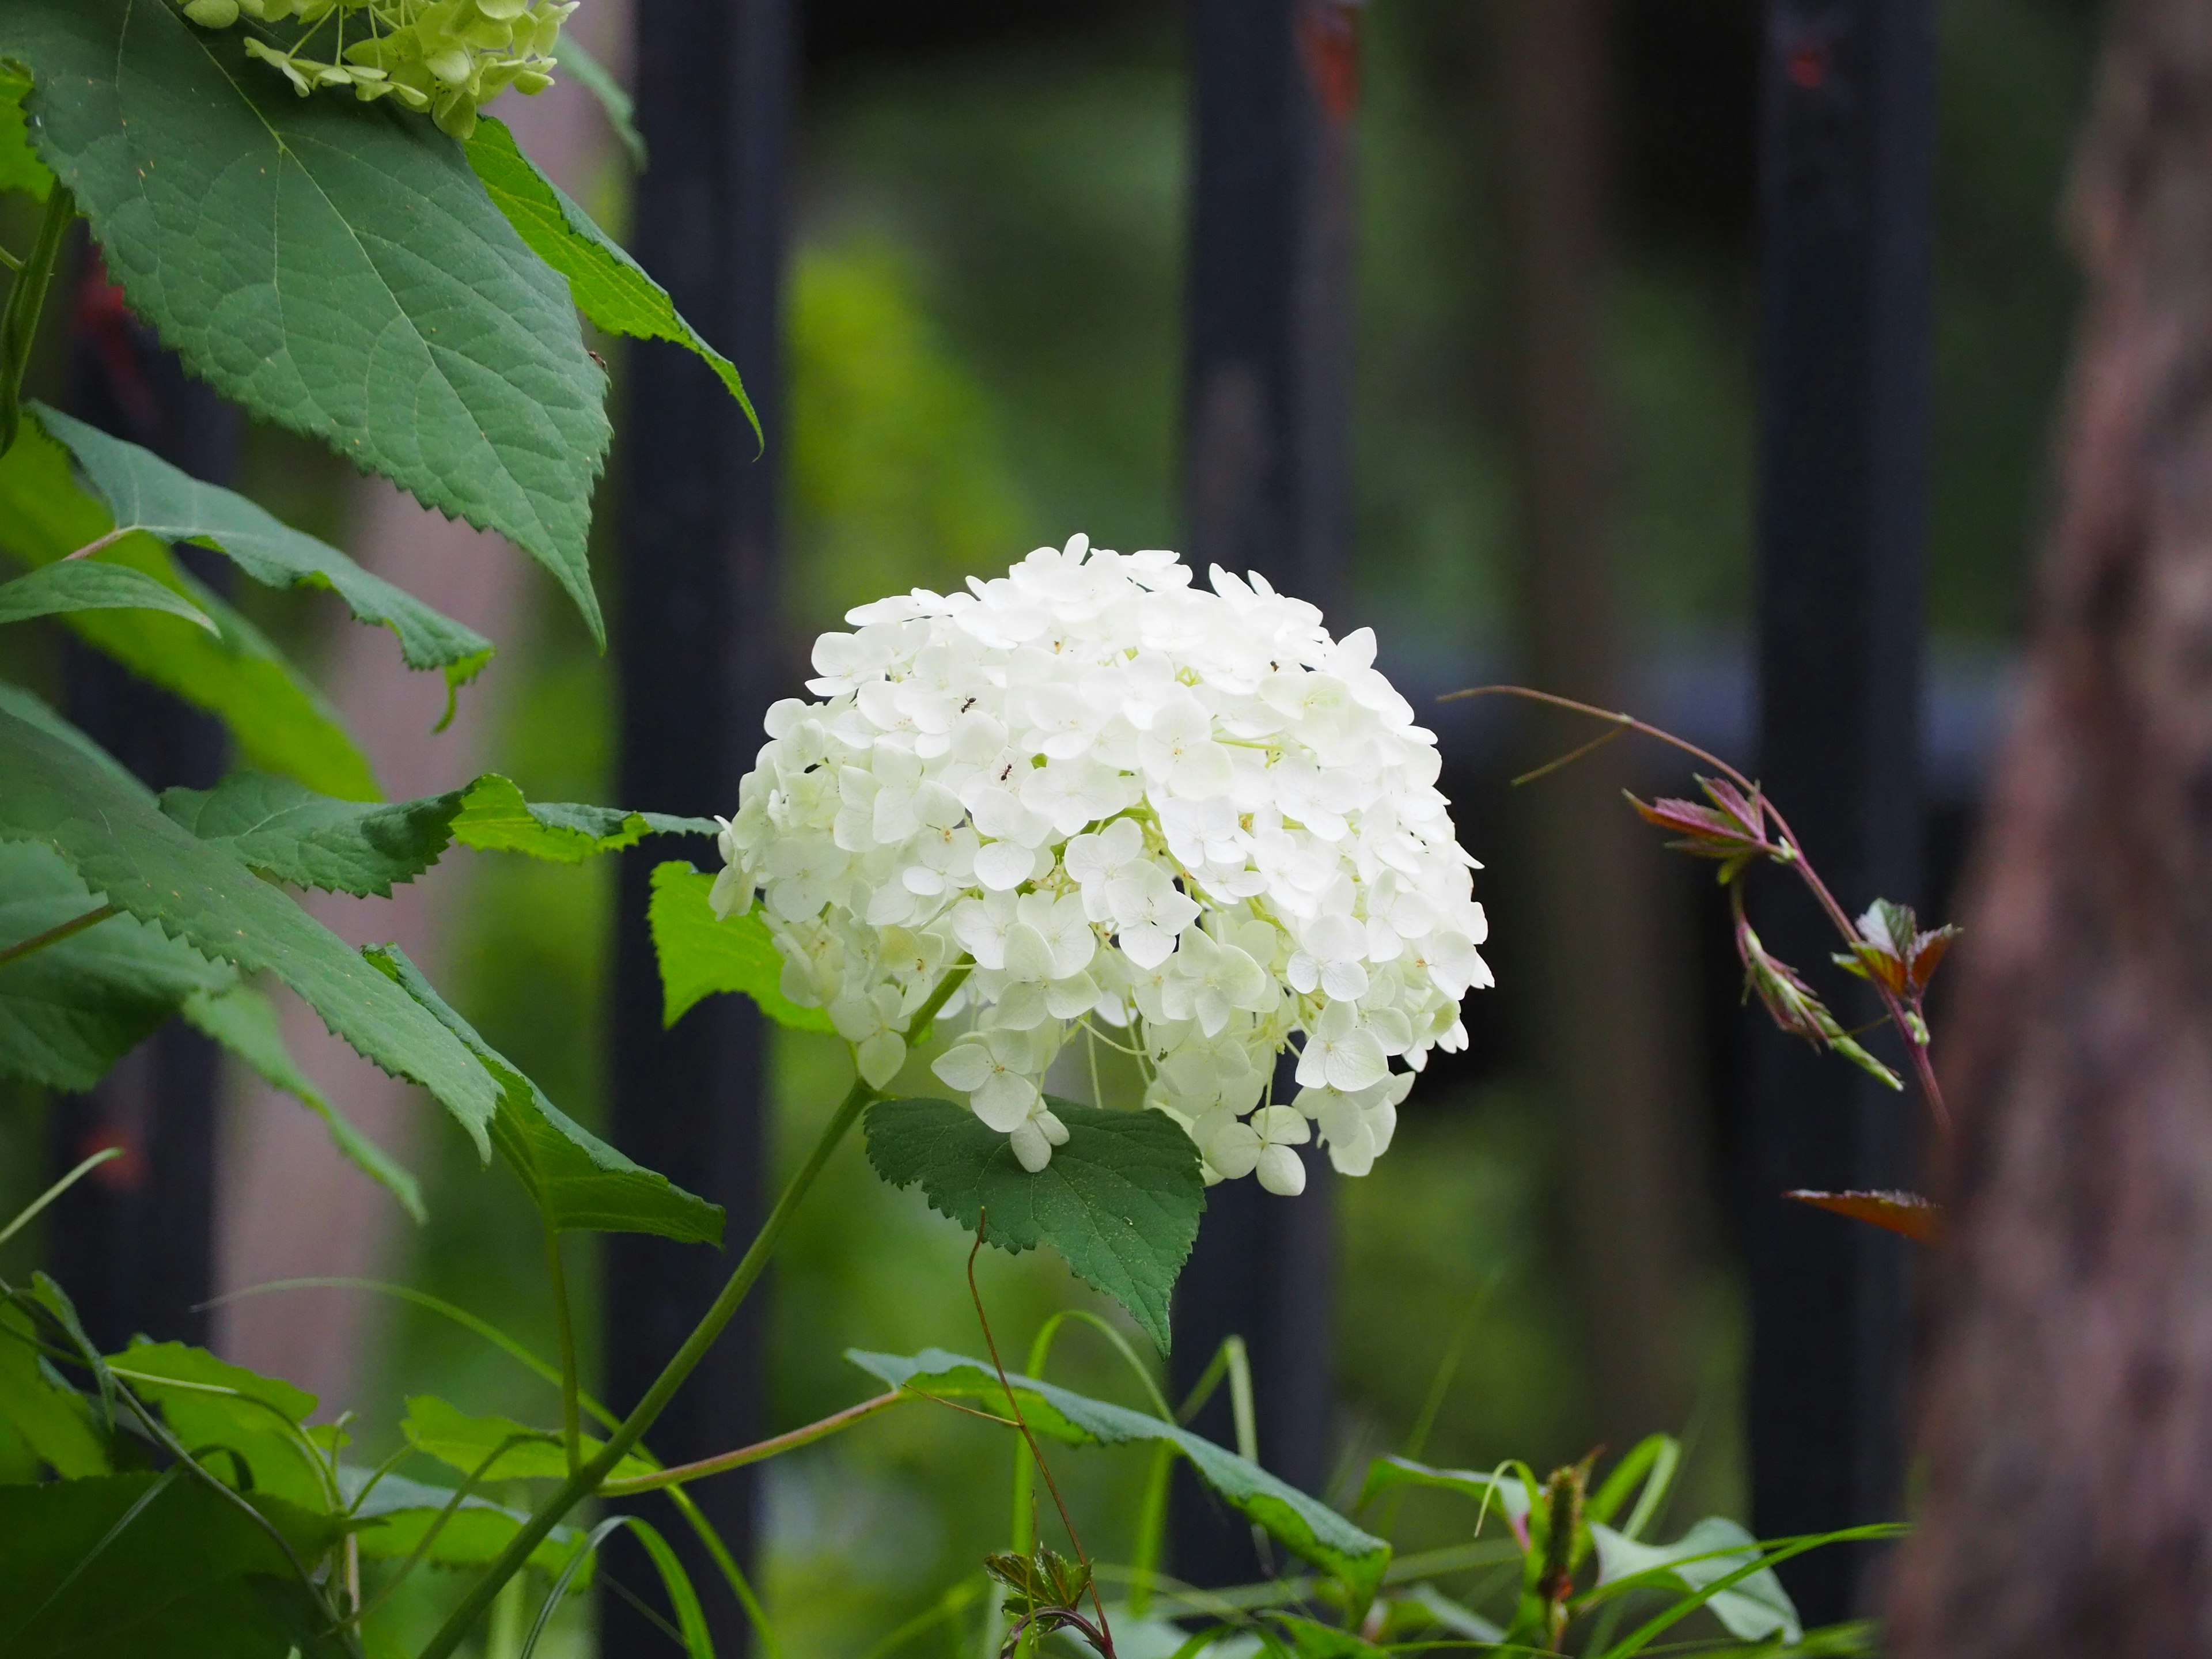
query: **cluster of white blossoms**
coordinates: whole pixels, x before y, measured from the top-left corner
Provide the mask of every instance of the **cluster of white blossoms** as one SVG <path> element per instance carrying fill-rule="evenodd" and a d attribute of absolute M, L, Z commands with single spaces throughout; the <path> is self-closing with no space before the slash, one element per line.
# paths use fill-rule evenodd
<path fill-rule="evenodd" d="M 1461 998 L 1492 978 L 1479 952 L 1487 926 L 1442 793 L 1436 740 L 1377 670 L 1370 629 L 1332 641 L 1316 607 L 1214 568 L 1206 592 L 1173 553 L 1093 550 L 1081 535 L 951 596 L 921 591 L 860 607 L 814 645 L 814 703 L 787 699 L 769 711 L 767 743 L 725 829 L 714 905 L 725 918 L 755 903 L 784 956 L 783 993 L 827 1011 L 871 1085 L 884 1086 L 904 1062 L 906 1024 L 957 964 L 974 963 L 945 1012 L 973 1016 L 933 1068 L 1034 1172 L 1068 1136 L 1042 1093 L 1047 1070 L 1072 1041 L 1130 1053 L 1148 1080 L 1145 1101 L 1188 1127 L 1211 1181 L 1255 1173 L 1271 1192 L 1296 1194 L 1305 1179 L 1296 1148 L 1317 1133 L 1339 1171 L 1361 1176 L 1391 1141 L 1398 1107 L 1432 1048 L 1462 1048 Z M 1276 1056 L 1297 1046 L 1295 1098 L 1273 1099 Z"/>

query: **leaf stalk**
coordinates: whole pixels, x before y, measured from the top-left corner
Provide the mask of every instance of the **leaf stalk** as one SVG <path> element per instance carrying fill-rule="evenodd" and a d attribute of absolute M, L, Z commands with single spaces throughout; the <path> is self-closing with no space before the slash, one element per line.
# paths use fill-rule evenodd
<path fill-rule="evenodd" d="M 33 247 L 16 274 L 3 312 L 0 310 L 0 457 L 11 449 L 20 432 L 21 387 L 53 273 L 66 233 L 76 216 L 74 198 L 70 189 L 57 183 L 50 192 Z"/>

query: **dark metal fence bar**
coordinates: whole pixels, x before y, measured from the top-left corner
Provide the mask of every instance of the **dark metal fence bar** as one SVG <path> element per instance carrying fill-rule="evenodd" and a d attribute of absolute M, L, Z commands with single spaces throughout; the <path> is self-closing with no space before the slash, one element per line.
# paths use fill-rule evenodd
<path fill-rule="evenodd" d="M 1930 295 L 1929 219 L 1935 135 L 1933 6 L 1926 0 L 1771 0 L 1763 86 L 1764 281 L 1759 626 L 1763 776 L 1844 903 L 1916 896 L 1921 827 L 1917 777 Z M 1893 1237 L 1785 1203 L 1784 1188 L 1893 1187 L 1909 1179 L 1917 1109 L 1838 1060 L 1766 1030 L 1754 1051 L 1749 1240 L 1753 1327 L 1750 1413 L 1755 1528 L 1764 1535 L 1802 1533 L 1901 1514 L 1907 1248 Z M 1770 879 L 1757 891 L 1767 943 L 1787 961 L 1817 970 L 1836 943 L 1793 883 Z M 1784 1570 L 1808 1624 L 1848 1616 L 1858 1603 L 1867 1558 L 1820 1551 Z"/>
<path fill-rule="evenodd" d="M 57 1175 L 105 1146 L 124 1152 L 67 1194 L 48 1215 L 46 1265 L 73 1297 L 91 1336 L 112 1350 L 140 1332 L 198 1343 L 206 1340 L 213 1258 L 214 1157 L 221 1062 L 213 1042 L 173 1018 L 83 1097 L 58 1097 L 50 1107 L 49 1155 Z M 89 250 L 74 291 L 65 399 L 80 418 L 147 447 L 200 479 L 227 483 L 235 470 L 239 418 L 209 387 L 186 378 L 179 364 L 128 312 Z M 228 745 L 221 724 L 72 640 L 64 658 L 66 712 L 150 787 L 212 787 L 224 768 Z M 221 588 L 228 571 L 209 555 L 195 573 Z M 180 557 L 194 565 L 194 550 L 179 549 Z"/>
<path fill-rule="evenodd" d="M 1258 570 L 1283 588 L 1329 608 L 1337 597 L 1345 539 L 1347 371 L 1351 343 L 1349 125 L 1358 88 L 1355 13 L 1335 0 L 1196 0 L 1193 8 L 1194 165 L 1186 387 L 1188 555 L 1194 564 Z M 1170 1370 L 1177 1392 L 1189 1388 L 1226 1335 L 1242 1334 L 1251 1351 L 1261 1462 L 1292 1483 L 1312 1491 L 1326 1480 L 1332 1370 L 1328 1291 L 1334 1247 L 1332 1176 L 1325 1158 L 1309 1156 L 1307 1190 L 1295 1200 L 1271 1196 L 1250 1179 L 1214 1188 L 1197 1245 L 1177 1291 Z M 1261 1571 L 1249 1529 L 1178 1470 L 1170 1539 L 1176 1573 L 1201 1585 L 1249 1580 Z M 1225 1389 L 1194 1425 L 1224 1444 L 1234 1440 Z"/>
<path fill-rule="evenodd" d="M 665 346 L 642 346 L 627 358 L 617 650 L 621 681 L 621 801 L 680 813 L 728 813 L 759 742 L 775 644 L 776 471 L 722 386 L 696 360 Z M 652 162 L 637 184 L 635 252 L 689 319 L 739 364 L 766 429 L 777 433 L 786 139 L 793 46 L 789 0 L 638 0 L 635 94 Z M 664 1033 L 660 990 L 644 920 L 650 868 L 667 851 L 647 846 L 626 856 L 621 874 L 616 969 L 612 1139 L 629 1153 L 726 1206 L 728 1252 L 617 1235 L 607 1248 L 605 1340 L 610 1392 L 619 1407 L 633 1404 L 704 1310 L 760 1221 L 766 1160 L 762 1022 L 743 998 L 714 998 Z M 757 1293 L 653 1431 L 650 1443 L 668 1462 L 700 1457 L 759 1438 L 763 1380 L 762 1298 Z M 741 1561 L 750 1560 L 757 1486 L 745 1470 L 701 1486 L 694 1496 Z M 603 1597 L 602 1653 L 611 1659 L 664 1652 L 666 1638 L 616 1596 Z M 732 1597 L 705 1593 L 718 1652 L 744 1653 L 750 1635 Z M 719 1587 L 720 1576 L 679 1523 L 667 1529 L 697 1584 Z M 636 1587 L 653 1582 L 641 1554 L 618 1551 L 610 1569 Z M 639 1506 L 659 1522 L 673 1516 L 651 1498 Z"/>

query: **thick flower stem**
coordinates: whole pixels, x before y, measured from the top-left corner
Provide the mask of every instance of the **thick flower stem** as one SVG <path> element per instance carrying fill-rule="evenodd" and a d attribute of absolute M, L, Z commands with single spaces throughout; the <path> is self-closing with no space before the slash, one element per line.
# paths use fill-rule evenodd
<path fill-rule="evenodd" d="M 63 240 L 76 216 L 73 195 L 58 182 L 51 190 L 33 251 L 16 274 L 3 311 L 0 311 L 0 456 L 12 447 L 20 428 L 21 385 Z"/>
<path fill-rule="evenodd" d="M 526 1563 L 534 1548 L 576 1504 L 593 1492 L 654 1422 L 735 1314 L 777 1248 L 796 1209 L 854 1122 L 879 1097 L 866 1082 L 856 1079 L 799 1172 L 795 1175 L 711 1307 L 641 1401 L 596 1455 L 571 1474 L 546 1502 L 540 1505 L 421 1651 L 420 1659 L 447 1659 L 489 1607 L 502 1585 Z"/>

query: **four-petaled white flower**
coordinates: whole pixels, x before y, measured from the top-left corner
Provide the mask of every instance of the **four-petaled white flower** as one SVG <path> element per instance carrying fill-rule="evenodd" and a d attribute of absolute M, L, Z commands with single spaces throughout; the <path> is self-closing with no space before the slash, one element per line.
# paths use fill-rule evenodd
<path fill-rule="evenodd" d="M 967 1025 L 932 1068 L 1035 1171 L 1069 1133 L 1043 1096 L 1045 1071 L 1071 1040 L 1103 1041 L 1133 1054 L 1146 1078 L 1146 1102 L 1186 1125 L 1210 1181 L 1255 1174 L 1271 1192 L 1297 1193 L 1305 1179 L 1297 1147 L 1317 1135 L 1339 1171 L 1363 1175 L 1391 1140 L 1397 1105 L 1431 1051 L 1464 1047 L 1460 1000 L 1491 979 L 1480 952 L 1487 927 L 1442 794 L 1436 741 L 1376 667 L 1371 631 L 1332 639 L 1313 606 L 1214 568 L 1206 592 L 1172 553 L 1094 551 L 1081 536 L 951 596 L 919 590 L 861 607 L 814 647 L 813 703 L 787 699 L 769 711 L 767 743 L 722 829 L 714 908 L 726 917 L 755 907 L 784 957 L 784 994 L 827 1011 L 871 1086 L 886 1087 L 907 1059 L 907 1024 L 957 963 L 973 969 L 945 1011 Z M 1277 1056 L 1297 1048 L 1295 1106 L 1270 1099 Z"/>

